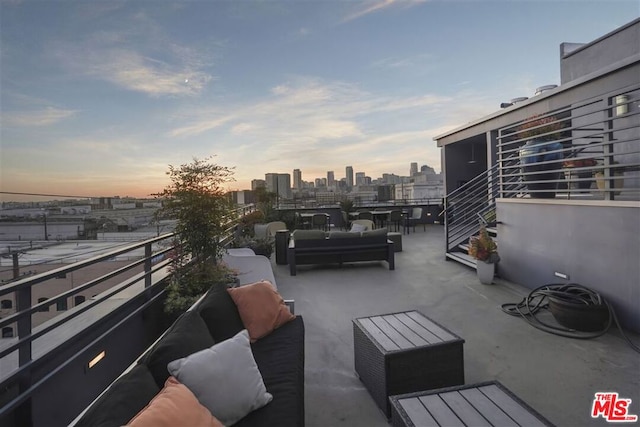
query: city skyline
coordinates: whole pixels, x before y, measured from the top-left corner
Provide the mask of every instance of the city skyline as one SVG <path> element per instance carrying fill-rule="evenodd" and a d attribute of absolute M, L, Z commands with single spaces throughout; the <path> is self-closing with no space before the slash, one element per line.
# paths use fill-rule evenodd
<path fill-rule="evenodd" d="M 440 173 L 440 154 L 433 137 L 498 110 L 500 103 L 521 96 L 533 96 L 536 87 L 560 83 L 558 49 L 561 42 L 587 43 L 639 16 L 638 1 L 549 2 L 535 1 L 467 1 L 239 2 L 46 2 L 26 0 L 0 2 L 0 191 L 57 195 L 147 197 L 168 185 L 167 168 L 211 156 L 216 164 L 235 168 L 235 181 L 226 186 L 230 190 L 251 188 L 251 181 L 273 171 L 290 173 L 296 167 L 309 177 L 326 177 L 326 171 L 335 171 L 338 178 L 349 164 L 375 179 L 385 172 L 405 176 L 412 159 L 420 159 Z M 13 200 L 18 196 L 0 193 L 0 201 Z"/>

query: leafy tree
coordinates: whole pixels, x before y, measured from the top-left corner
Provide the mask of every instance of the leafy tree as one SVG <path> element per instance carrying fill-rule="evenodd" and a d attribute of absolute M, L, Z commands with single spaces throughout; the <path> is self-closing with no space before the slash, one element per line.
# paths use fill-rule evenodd
<path fill-rule="evenodd" d="M 153 195 L 162 199 L 163 206 L 156 214 L 156 218 L 162 217 L 176 219 L 176 249 L 173 254 L 174 260 L 172 267 L 172 282 L 169 287 L 169 296 L 164 308 L 168 311 L 185 309 L 207 290 L 218 277 L 228 277 L 224 272 L 218 274 L 223 267 L 218 262 L 224 249 L 219 239 L 226 230 L 231 217 L 233 203 L 226 195 L 222 185 L 233 180 L 233 168 L 221 166 L 210 162 L 211 156 L 202 160 L 194 158 L 192 162 L 178 166 L 169 165 L 170 184 L 161 192 Z"/>

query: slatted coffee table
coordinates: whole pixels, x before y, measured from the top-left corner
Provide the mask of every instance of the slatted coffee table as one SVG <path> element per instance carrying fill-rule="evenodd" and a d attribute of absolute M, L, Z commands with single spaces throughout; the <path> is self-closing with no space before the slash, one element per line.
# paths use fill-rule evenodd
<path fill-rule="evenodd" d="M 355 370 L 374 400 L 387 417 L 392 416 L 388 396 L 455 385 L 464 384 L 463 339 L 416 311 L 409 311 L 368 317 L 353 320 Z"/>
<path fill-rule="evenodd" d="M 393 427 L 470 426 L 520 426 L 527 427 L 552 426 L 552 424 L 498 382 L 490 382 L 408 394 L 390 397 L 392 409 L 392 423 Z"/>

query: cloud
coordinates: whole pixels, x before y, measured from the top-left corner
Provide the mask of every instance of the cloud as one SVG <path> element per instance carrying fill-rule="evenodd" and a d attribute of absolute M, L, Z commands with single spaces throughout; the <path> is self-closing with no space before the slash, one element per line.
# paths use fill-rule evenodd
<path fill-rule="evenodd" d="M 64 120 L 76 114 L 77 110 L 70 110 L 53 107 L 48 107 L 37 110 L 5 113 L 4 112 L 1 118 L 2 126 L 27 127 L 36 127 L 54 124 Z"/>
<path fill-rule="evenodd" d="M 409 7 L 426 2 L 428 0 L 383 0 L 381 1 L 377 1 L 372 4 L 369 2 L 361 2 L 365 7 L 352 13 L 343 19 L 343 23 L 355 20 L 360 18 L 366 15 L 394 6 L 400 6 Z"/>
<path fill-rule="evenodd" d="M 122 19 L 114 19 L 109 27 L 86 35 L 83 39 L 52 40 L 49 47 L 50 56 L 59 64 L 77 75 L 89 77 L 109 82 L 124 89 L 146 94 L 153 97 L 168 96 L 192 96 L 200 94 L 214 78 L 210 71 L 213 65 L 214 51 L 221 47 L 220 43 L 208 39 L 192 45 L 180 44 L 166 35 L 163 29 L 151 18 L 142 11 Z M 111 12 L 110 8 L 92 10 L 92 12 L 107 14 Z"/>

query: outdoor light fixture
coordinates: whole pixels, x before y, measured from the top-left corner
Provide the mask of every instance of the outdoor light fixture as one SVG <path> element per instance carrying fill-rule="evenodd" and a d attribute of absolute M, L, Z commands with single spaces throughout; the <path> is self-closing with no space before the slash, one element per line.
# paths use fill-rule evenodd
<path fill-rule="evenodd" d="M 471 158 L 468 162 L 468 164 L 475 164 L 476 162 L 474 154 L 474 145 L 472 142 L 471 147 Z"/>
<path fill-rule="evenodd" d="M 105 357 L 106 353 L 104 350 L 101 352 L 92 359 L 89 362 L 87 366 L 88 366 L 88 369 L 90 369 L 94 367 L 97 364 Z"/>
<path fill-rule="evenodd" d="M 620 95 L 615 97 L 615 104 L 617 105 L 616 110 L 616 115 L 619 116 L 626 114 L 628 111 L 628 106 L 627 101 L 628 103 L 629 97 L 626 95 Z"/>

